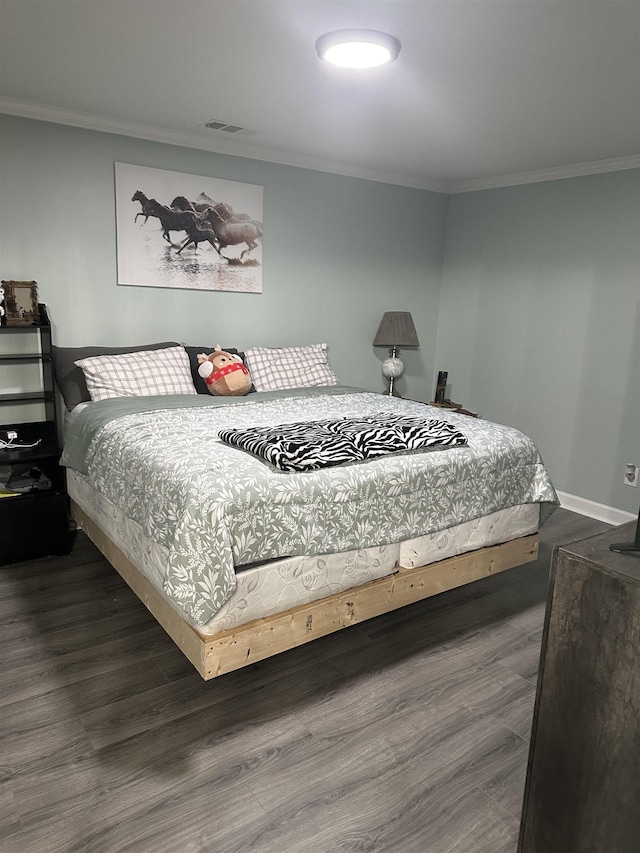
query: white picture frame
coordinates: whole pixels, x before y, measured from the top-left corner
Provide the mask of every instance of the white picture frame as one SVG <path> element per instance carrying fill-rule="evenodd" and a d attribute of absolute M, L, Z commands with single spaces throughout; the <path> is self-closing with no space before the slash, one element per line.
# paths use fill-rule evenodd
<path fill-rule="evenodd" d="M 115 162 L 115 188 L 118 285 L 262 293 L 263 186 Z"/>

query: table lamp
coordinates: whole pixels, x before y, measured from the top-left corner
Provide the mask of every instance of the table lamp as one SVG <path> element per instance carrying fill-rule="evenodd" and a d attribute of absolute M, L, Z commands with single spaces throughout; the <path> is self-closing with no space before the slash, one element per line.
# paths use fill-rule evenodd
<path fill-rule="evenodd" d="M 397 356 L 398 347 L 418 347 L 419 343 L 415 327 L 410 312 L 386 312 L 383 316 L 373 342 L 373 346 L 384 346 L 389 348 L 389 357 L 382 362 L 382 373 L 389 381 L 387 392 L 389 396 L 394 396 L 394 381 L 402 375 L 404 368 L 402 361 Z"/>

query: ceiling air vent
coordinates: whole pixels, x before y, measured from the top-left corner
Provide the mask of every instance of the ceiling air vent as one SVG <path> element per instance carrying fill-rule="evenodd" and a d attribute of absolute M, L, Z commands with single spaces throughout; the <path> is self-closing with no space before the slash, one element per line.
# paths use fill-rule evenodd
<path fill-rule="evenodd" d="M 235 133 L 243 130 L 246 128 L 217 120 L 211 120 L 205 123 L 205 127 L 215 130 L 218 130 L 230 133 Z"/>

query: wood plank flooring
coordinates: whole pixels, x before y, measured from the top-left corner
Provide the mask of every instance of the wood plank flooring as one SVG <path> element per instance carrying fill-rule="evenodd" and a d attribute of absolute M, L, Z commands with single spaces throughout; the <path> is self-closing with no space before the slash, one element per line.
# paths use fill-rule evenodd
<path fill-rule="evenodd" d="M 551 551 L 553 546 L 600 533 L 608 525 L 559 509 L 543 527 L 538 561 L 421 602 L 205 683 L 85 536 L 78 533 L 72 555 L 0 567 L 0 849 L 5 853 L 282 853 L 516 853 Z"/>

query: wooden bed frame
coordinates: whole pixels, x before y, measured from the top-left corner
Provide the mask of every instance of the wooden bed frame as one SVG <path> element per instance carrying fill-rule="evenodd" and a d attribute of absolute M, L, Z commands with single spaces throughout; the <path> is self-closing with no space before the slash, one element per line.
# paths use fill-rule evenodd
<path fill-rule="evenodd" d="M 538 554 L 538 533 L 522 537 L 499 545 L 483 548 L 421 567 L 407 569 L 400 566 L 394 574 L 310 603 L 213 634 L 205 634 L 190 626 L 98 526 L 75 502 L 71 500 L 71 512 L 74 519 L 145 605 L 206 681 L 349 626 L 445 591 L 535 560 Z"/>

